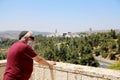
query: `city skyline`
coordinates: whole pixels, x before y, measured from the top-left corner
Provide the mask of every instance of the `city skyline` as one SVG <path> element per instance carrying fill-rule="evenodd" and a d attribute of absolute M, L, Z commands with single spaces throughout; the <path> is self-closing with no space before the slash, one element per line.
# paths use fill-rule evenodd
<path fill-rule="evenodd" d="M 91 28 L 93 30 L 102 30 L 115 29 L 119 29 L 120 27 L 120 1 L 118 0 L 18 0 L 1 0 L 0 3 L 0 31 L 13 30 L 29 30 L 45 32 L 54 32 L 57 28 L 58 32 L 74 32 L 87 31 Z"/>

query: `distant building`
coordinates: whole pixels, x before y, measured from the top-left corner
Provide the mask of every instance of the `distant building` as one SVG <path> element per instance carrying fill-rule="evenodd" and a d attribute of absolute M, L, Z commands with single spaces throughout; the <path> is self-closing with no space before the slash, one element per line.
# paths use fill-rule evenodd
<path fill-rule="evenodd" d="M 80 37 L 79 34 L 75 33 L 68 32 L 64 33 L 61 34 L 57 32 L 57 31 L 56 29 L 55 33 L 50 33 L 52 34 L 47 35 L 47 37 L 66 37 L 64 38 L 68 37 L 71 38 L 69 37 L 74 37 L 72 38 L 76 37 Z"/>
<path fill-rule="evenodd" d="M 63 37 L 63 34 L 57 33 L 52 33 L 45 36 L 49 37 Z"/>
<path fill-rule="evenodd" d="M 80 37 L 77 33 L 73 33 L 69 32 L 67 33 L 63 33 L 63 37 L 71 37 L 75 38 L 76 37 Z"/>
<path fill-rule="evenodd" d="M 76 33 L 72 34 L 73 39 L 75 37 L 81 37 Z"/>
<path fill-rule="evenodd" d="M 67 33 L 63 33 L 63 37 L 66 37 L 64 38 L 69 37 L 70 38 L 72 36 Z"/>
<path fill-rule="evenodd" d="M 49 34 L 45 36 L 49 37 L 54 37 L 56 35 L 52 34 Z"/>

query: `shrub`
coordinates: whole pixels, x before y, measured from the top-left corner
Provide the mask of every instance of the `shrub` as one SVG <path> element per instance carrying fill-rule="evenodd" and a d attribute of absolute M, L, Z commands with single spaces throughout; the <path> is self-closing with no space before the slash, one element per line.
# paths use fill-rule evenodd
<path fill-rule="evenodd" d="M 99 56 L 100 55 L 100 51 L 99 50 L 95 50 L 95 53 L 94 51 L 95 56 Z"/>
<path fill-rule="evenodd" d="M 101 53 L 101 54 L 103 58 L 106 58 L 108 55 L 108 53 L 104 52 Z"/>
<path fill-rule="evenodd" d="M 0 60 L 6 59 L 6 54 L 1 52 L 0 55 Z"/>
<path fill-rule="evenodd" d="M 116 58 L 115 54 L 111 54 L 110 56 L 110 60 L 115 60 Z"/>

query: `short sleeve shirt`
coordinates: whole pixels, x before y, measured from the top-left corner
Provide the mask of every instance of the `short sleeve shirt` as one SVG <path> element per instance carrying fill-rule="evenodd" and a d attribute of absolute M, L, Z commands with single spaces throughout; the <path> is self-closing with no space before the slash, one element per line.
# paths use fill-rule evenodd
<path fill-rule="evenodd" d="M 5 72 L 4 77 L 7 76 L 14 78 L 16 79 L 14 80 L 29 80 L 31 74 L 33 70 L 33 60 L 32 58 L 38 55 L 32 50 L 32 48 L 23 42 L 21 41 L 17 41 L 19 42 L 14 43 L 9 49 L 7 56 L 7 61 L 6 68 Z"/>

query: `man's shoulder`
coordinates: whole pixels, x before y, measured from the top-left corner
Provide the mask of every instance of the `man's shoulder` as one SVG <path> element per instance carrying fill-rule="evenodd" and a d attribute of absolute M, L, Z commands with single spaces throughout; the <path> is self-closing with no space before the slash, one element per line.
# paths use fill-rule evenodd
<path fill-rule="evenodd" d="M 25 43 L 21 41 L 18 41 L 14 43 L 13 46 L 19 46 L 25 47 L 29 46 Z"/>

